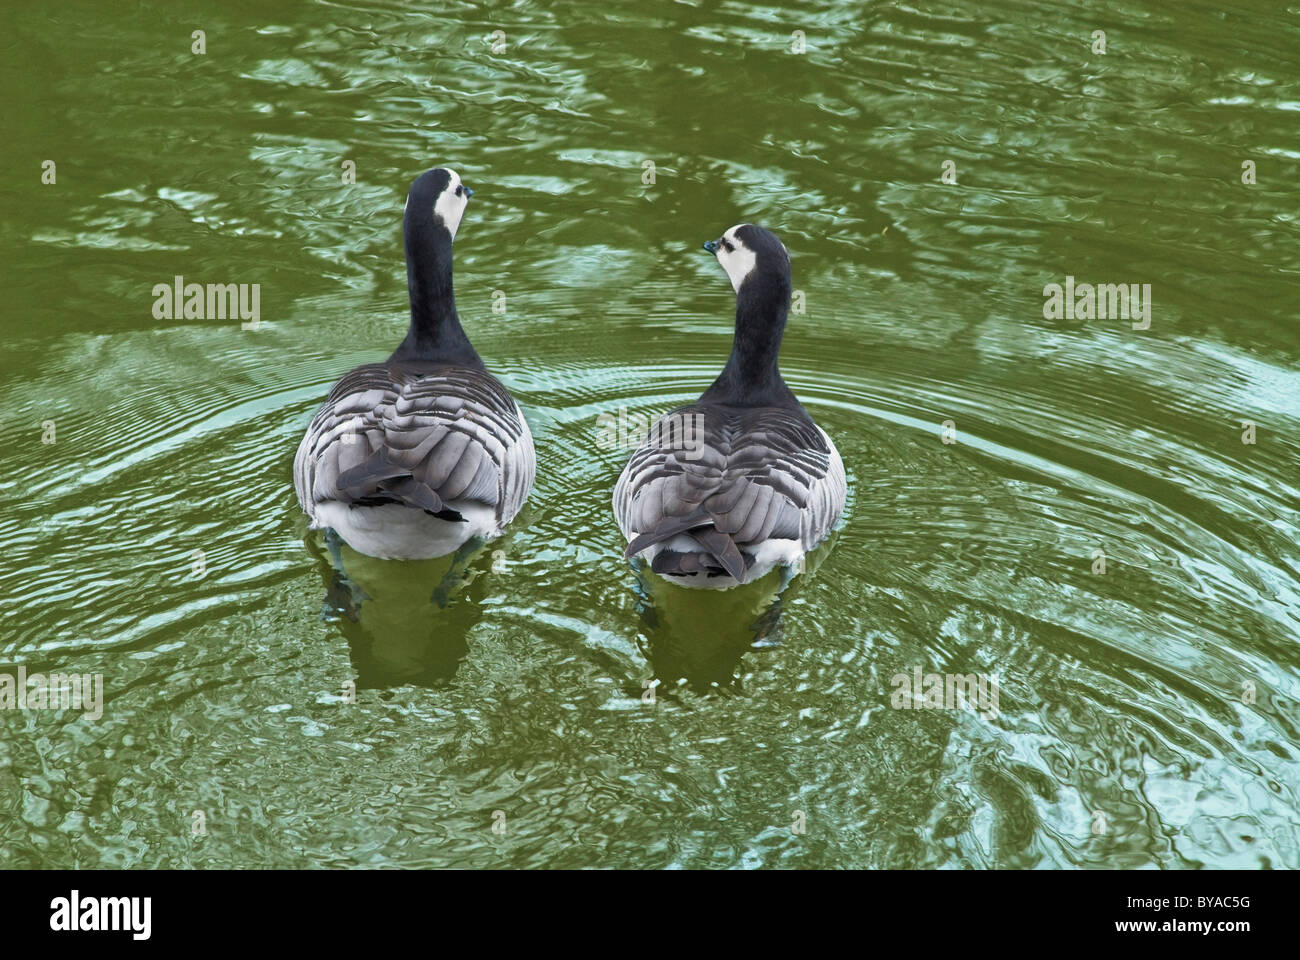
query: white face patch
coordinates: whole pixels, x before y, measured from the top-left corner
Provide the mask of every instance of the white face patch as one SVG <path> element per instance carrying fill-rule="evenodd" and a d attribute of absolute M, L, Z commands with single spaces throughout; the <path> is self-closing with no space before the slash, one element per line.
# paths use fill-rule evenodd
<path fill-rule="evenodd" d="M 435 217 L 440 217 L 454 239 L 468 202 L 468 194 L 463 187 L 459 175 L 448 168 L 449 181 L 446 187 L 435 201 L 434 210 Z"/>
<path fill-rule="evenodd" d="M 728 229 L 724 234 L 715 251 L 715 255 L 729 277 L 734 291 L 738 293 L 742 283 L 756 265 L 756 253 L 745 245 L 737 236 L 737 231 L 745 224 L 740 224 Z"/>

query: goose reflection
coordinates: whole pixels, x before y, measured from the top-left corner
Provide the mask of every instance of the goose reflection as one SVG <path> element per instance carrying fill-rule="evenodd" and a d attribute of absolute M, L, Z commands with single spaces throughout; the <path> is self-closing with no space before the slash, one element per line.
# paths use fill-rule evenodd
<path fill-rule="evenodd" d="M 378 689 L 407 684 L 435 686 L 452 678 L 468 651 L 468 634 L 482 618 L 482 605 L 492 564 L 502 555 L 500 540 L 489 546 L 473 541 L 452 555 L 428 560 L 387 560 L 370 557 L 355 551 L 329 530 L 321 537 L 310 535 L 306 541 L 326 589 L 321 616 L 336 625 L 348 643 L 358 689 Z"/>
<path fill-rule="evenodd" d="M 642 652 L 649 662 L 661 690 L 683 680 L 697 693 L 720 689 L 743 692 L 737 669 L 746 651 L 780 646 L 794 600 L 832 549 L 836 533 L 830 539 L 804 558 L 801 577 L 791 568 L 776 568 L 754 581 L 724 590 L 700 590 L 681 587 L 653 574 L 642 560 L 632 561 L 638 610 L 643 624 L 643 637 L 638 640 Z"/>

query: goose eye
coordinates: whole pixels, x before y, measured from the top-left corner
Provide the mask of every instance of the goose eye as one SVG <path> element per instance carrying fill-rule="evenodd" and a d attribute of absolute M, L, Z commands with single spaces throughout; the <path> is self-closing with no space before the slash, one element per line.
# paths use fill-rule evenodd
<path fill-rule="evenodd" d="M 727 252 L 733 252 L 734 249 L 732 245 L 729 241 L 724 240 L 723 243 L 724 247 Z"/>
<path fill-rule="evenodd" d="M 458 185 L 455 190 L 455 195 L 459 197 L 463 192 L 463 185 Z"/>

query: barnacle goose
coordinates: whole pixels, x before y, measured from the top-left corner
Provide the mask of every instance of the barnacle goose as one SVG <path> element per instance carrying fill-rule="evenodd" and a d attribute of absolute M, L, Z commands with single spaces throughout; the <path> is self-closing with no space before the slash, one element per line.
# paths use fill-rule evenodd
<path fill-rule="evenodd" d="M 473 538 L 494 538 L 519 511 L 531 489 L 536 469 L 532 437 L 520 408 L 502 384 L 485 367 L 460 324 L 454 301 L 452 281 L 452 242 L 472 192 L 452 169 L 438 168 L 424 173 L 411 184 L 404 212 L 404 235 L 411 319 L 405 340 L 385 362 L 362 365 L 341 377 L 312 421 L 294 457 L 294 480 L 297 497 L 313 528 L 332 528 L 356 551 L 379 558 L 434 558 L 452 553 Z"/>
<path fill-rule="evenodd" d="M 704 246 L 723 266 L 738 297 L 732 352 L 722 372 L 697 402 L 674 410 L 658 420 L 622 472 L 613 495 L 614 512 L 628 543 L 626 557 L 644 554 L 654 573 L 687 586 L 724 588 L 756 580 L 777 566 L 796 573 L 803 555 L 826 537 L 844 509 L 847 488 L 843 463 L 832 441 L 800 404 L 779 373 L 777 361 L 791 296 L 790 255 L 772 232 L 752 224 L 740 224 Z"/>

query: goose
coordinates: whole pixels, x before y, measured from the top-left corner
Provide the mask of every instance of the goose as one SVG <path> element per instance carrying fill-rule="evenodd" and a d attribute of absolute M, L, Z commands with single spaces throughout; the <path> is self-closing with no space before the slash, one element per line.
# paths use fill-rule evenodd
<path fill-rule="evenodd" d="M 454 301 L 452 281 L 452 243 L 473 191 L 450 169 L 436 167 L 413 181 L 406 200 L 403 225 L 411 319 L 406 337 L 386 361 L 361 365 L 342 376 L 310 423 L 294 458 L 294 481 L 297 497 L 313 528 L 332 530 L 356 551 L 379 559 L 426 559 L 450 555 L 474 538 L 493 539 L 516 516 L 529 494 L 536 474 L 533 441 L 521 408 L 503 384 L 489 372 L 461 326 Z"/>
<path fill-rule="evenodd" d="M 805 410 L 779 374 L 778 357 L 791 296 L 790 260 L 786 248 L 772 232 L 752 224 L 739 224 L 703 246 L 721 263 L 738 297 L 732 351 L 721 373 L 695 403 L 680 407 L 660 418 L 626 464 L 613 493 L 613 508 L 627 544 L 626 558 L 644 555 L 652 571 L 667 580 L 691 587 L 727 588 L 757 580 L 779 565 L 790 577 L 800 570 L 803 556 L 826 537 L 842 513 L 847 496 L 843 462 L 833 442 Z"/>

